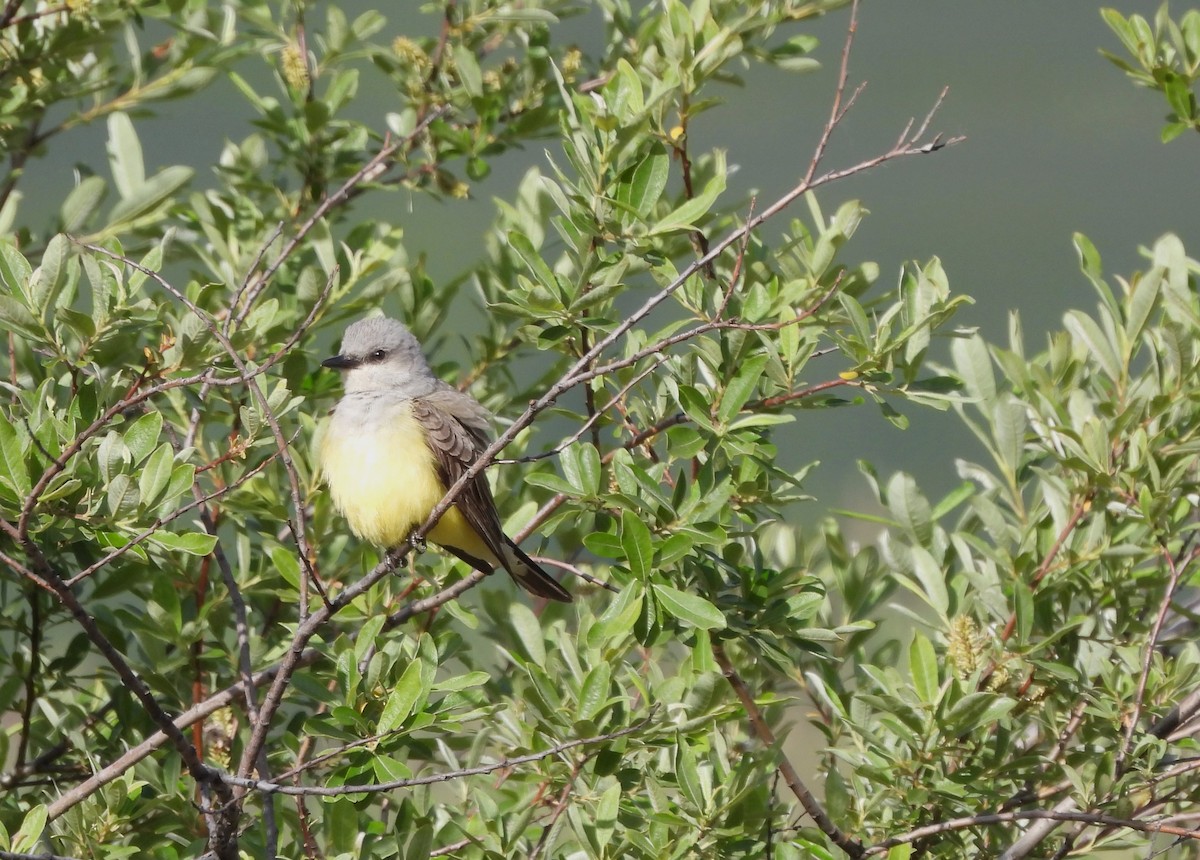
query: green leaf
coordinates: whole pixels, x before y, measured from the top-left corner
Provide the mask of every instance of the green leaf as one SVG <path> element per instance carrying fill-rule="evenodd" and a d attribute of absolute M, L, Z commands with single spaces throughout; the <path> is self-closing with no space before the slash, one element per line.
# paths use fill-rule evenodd
<path fill-rule="evenodd" d="M 514 602 L 509 606 L 510 621 L 526 656 L 535 664 L 539 666 L 544 666 L 546 661 L 546 654 L 544 642 L 544 634 L 540 622 L 527 605 L 523 603 Z"/>
<path fill-rule="evenodd" d="M 641 81 L 636 70 L 626 59 L 622 58 L 617 61 L 614 85 L 617 89 L 617 95 L 613 109 L 619 119 L 626 125 L 631 125 L 638 119 L 645 108 L 644 96 Z"/>
<path fill-rule="evenodd" d="M 916 482 L 910 475 L 897 471 L 889 481 L 887 487 L 888 508 L 898 524 L 920 544 L 927 545 L 933 537 L 933 524 L 931 510 L 928 501 L 920 491 Z"/>
<path fill-rule="evenodd" d="M 1110 379 L 1117 381 L 1121 380 L 1122 368 L 1116 347 L 1104 333 L 1094 319 L 1080 311 L 1071 310 L 1064 317 L 1064 324 L 1068 332 L 1084 346 L 1086 350 Z"/>
<path fill-rule="evenodd" d="M 552 296 L 558 296 L 560 291 L 553 273 L 543 259 L 540 253 L 535 249 L 527 236 L 520 232 L 513 230 L 508 233 L 507 237 L 509 246 L 525 264 L 529 271 L 539 283 L 549 291 Z"/>
<path fill-rule="evenodd" d="M 909 651 L 909 668 L 915 691 L 923 703 L 931 705 L 937 702 L 940 683 L 936 654 L 932 643 L 922 633 L 918 632 L 914 636 Z"/>
<path fill-rule="evenodd" d="M 0 471 L 0 477 L 14 489 L 19 501 L 24 499 L 32 490 L 30 478 L 25 461 L 21 437 L 14 426 L 9 423 L 6 416 L 0 413 Z"/>
<path fill-rule="evenodd" d="M 8 241 L 0 241 L 0 282 L 8 293 L 15 297 L 27 297 L 26 288 L 32 273 L 32 267 L 22 254 Z"/>
<path fill-rule="evenodd" d="M 589 720 L 593 719 L 608 699 L 611 679 L 611 668 L 607 662 L 600 662 L 591 669 L 585 678 L 580 690 L 576 720 Z"/>
<path fill-rule="evenodd" d="M 43 805 L 39 804 L 32 807 L 25 815 L 17 832 L 13 837 L 11 849 L 13 853 L 22 854 L 31 854 L 36 847 L 46 827 L 48 819 L 47 808 Z"/>
<path fill-rule="evenodd" d="M 30 311 L 18 300 L 8 296 L 0 295 L 0 328 L 6 328 L 35 342 L 42 342 L 45 336 L 42 327 Z"/>
<path fill-rule="evenodd" d="M 144 160 L 140 142 L 129 116 L 121 111 L 110 114 L 107 122 L 109 135 L 107 147 L 113 179 L 119 194 L 123 200 L 131 197 L 145 184 Z"/>
<path fill-rule="evenodd" d="M 204 533 L 191 533 L 181 534 L 164 531 L 160 531 L 155 533 L 149 538 L 150 542 L 170 551 L 177 551 L 196 556 L 206 556 L 211 553 L 217 542 L 217 536 Z"/>
<path fill-rule="evenodd" d="M 759 353 L 742 362 L 734 376 L 727 385 L 722 395 L 718 411 L 718 417 L 721 422 L 727 424 L 737 415 L 754 392 L 770 357 L 765 353 Z"/>
<path fill-rule="evenodd" d="M 618 560 L 625 557 L 624 549 L 620 539 L 615 535 L 604 532 L 593 532 L 584 536 L 583 541 L 585 546 L 589 551 L 602 558 L 613 560 Z"/>
<path fill-rule="evenodd" d="M 68 259 L 70 251 L 70 241 L 65 235 L 57 234 L 48 243 L 42 257 L 41 265 L 33 272 L 28 285 L 28 292 L 35 311 L 44 317 L 67 285 L 69 276 L 68 267 Z"/>
<path fill-rule="evenodd" d="M 675 773 L 681 790 L 685 798 L 698 810 L 704 810 L 707 806 L 700 777 L 695 754 L 686 737 L 678 733 L 676 737 Z"/>
<path fill-rule="evenodd" d="M 127 474 L 118 474 L 113 477 L 106 489 L 106 503 L 114 518 L 119 519 L 131 512 L 137 507 L 139 500 L 138 489 L 134 484 L 132 477 Z"/>
<path fill-rule="evenodd" d="M 624 510 L 621 519 L 621 544 L 630 569 L 637 577 L 647 577 L 652 569 L 653 557 L 653 549 L 650 531 L 634 511 Z"/>
<path fill-rule="evenodd" d="M 592 443 L 579 441 L 562 452 L 560 459 L 564 475 L 577 494 L 585 498 L 594 497 L 599 489 L 601 473 L 601 457 Z"/>
<path fill-rule="evenodd" d="M 457 73 L 465 91 L 473 98 L 477 98 L 483 94 L 482 74 L 475 54 L 459 42 L 453 50 L 453 56 Z"/>
<path fill-rule="evenodd" d="M 148 181 L 141 185 L 129 196 L 122 199 L 113 209 L 108 218 L 109 223 L 100 235 L 109 235 L 134 223 L 140 218 L 149 214 L 168 201 L 171 196 L 189 182 L 195 171 L 188 167 L 176 165 L 165 168 Z"/>
<path fill-rule="evenodd" d="M 969 694 L 955 704 L 945 718 L 945 728 L 948 733 L 957 734 L 966 733 L 983 726 L 989 725 L 1002 717 L 1014 708 L 1017 701 L 994 693 L 979 692 Z"/>
<path fill-rule="evenodd" d="M 690 553 L 695 545 L 695 540 L 692 535 L 682 532 L 671 535 L 659 546 L 657 564 L 660 569 L 672 564 Z"/>
<path fill-rule="evenodd" d="M 1129 350 L 1136 349 L 1136 345 L 1156 304 L 1163 278 L 1144 277 L 1140 279 L 1132 285 L 1132 292 L 1127 301 L 1125 324 L 1125 331 Z"/>
<path fill-rule="evenodd" d="M 949 606 L 949 597 L 945 584 L 945 579 L 942 569 L 930 552 L 923 547 L 918 546 L 911 549 L 914 574 L 921 587 L 919 592 L 942 617 L 946 616 Z"/>
<path fill-rule="evenodd" d="M 989 402 L 996 397 L 996 385 L 991 361 L 986 343 L 979 335 L 966 338 L 954 338 L 951 343 L 951 350 L 957 375 L 962 379 L 969 397 L 981 402 Z"/>
<path fill-rule="evenodd" d="M 396 686 L 389 695 L 382 712 L 376 730 L 377 734 L 384 734 L 400 727 L 411 714 L 422 693 L 421 663 L 420 659 L 414 659 L 406 668 Z"/>
<path fill-rule="evenodd" d="M 931 513 L 931 517 L 935 521 L 947 515 L 962 503 L 975 495 L 976 485 L 969 481 L 965 481 L 951 491 L 936 504 Z"/>
<path fill-rule="evenodd" d="M 424 824 L 416 829 L 416 831 L 409 840 L 403 854 L 404 860 L 428 860 L 433 850 L 434 833 L 432 825 Z"/>
<path fill-rule="evenodd" d="M 655 236 L 690 228 L 698 220 L 709 211 L 719 195 L 726 189 L 726 176 L 725 153 L 718 149 L 715 153 L 714 175 L 699 194 L 679 206 L 651 228 L 648 235 Z"/>
<path fill-rule="evenodd" d="M 181 463 L 174 466 L 171 474 L 171 478 L 162 500 L 165 502 L 170 501 L 190 490 L 195 480 L 195 464 Z"/>
<path fill-rule="evenodd" d="M 643 589 L 640 582 L 633 582 L 624 586 L 618 596 L 608 606 L 602 615 L 588 630 L 586 640 L 589 648 L 601 648 L 613 640 L 619 639 L 631 633 L 637 620 L 641 616 L 643 597 Z"/>
<path fill-rule="evenodd" d="M 90 176 L 83 179 L 69 194 L 60 209 L 60 219 L 63 231 L 67 233 L 75 233 L 81 230 L 102 201 L 107 190 L 107 184 L 100 176 Z"/>
<path fill-rule="evenodd" d="M 1020 466 L 1024 449 L 1024 439 L 1028 421 L 1026 406 L 1014 397 L 1008 396 L 997 400 L 993 406 L 992 417 L 999 465 L 1004 468 L 1008 475 L 1015 476 Z"/>
<path fill-rule="evenodd" d="M 14 231 L 14 226 L 19 205 L 24 196 L 19 190 L 13 190 L 8 197 L 0 206 L 0 235 L 11 235 Z M 0 845 L 3 845 L 2 836 L 3 831 L 0 829 Z"/>
<path fill-rule="evenodd" d="M 370 616 L 364 620 L 358 630 L 354 645 L 354 659 L 360 663 L 365 659 L 367 652 L 380 646 L 377 640 L 387 618 L 381 613 Z M 281 562 L 294 566 L 293 571 L 284 575 L 298 585 L 299 571 L 299 563 L 295 554 L 280 546 L 272 549 L 272 560 L 275 564 L 276 568 L 282 570 Z"/>
<path fill-rule="evenodd" d="M 712 603 L 702 597 L 682 591 L 673 587 L 655 583 L 653 587 L 654 594 L 662 606 L 673 616 L 688 625 L 703 629 L 723 629 L 727 626 L 724 616 Z"/>
<path fill-rule="evenodd" d="M 150 411 L 140 417 L 123 432 L 122 437 L 124 442 L 130 453 L 132 464 L 137 465 L 153 451 L 158 441 L 162 429 L 163 419 L 161 413 L 154 411 Z"/>
<path fill-rule="evenodd" d="M 601 795 L 596 805 L 596 809 L 594 818 L 596 838 L 599 847 L 603 850 L 610 844 L 617 824 L 622 790 L 621 782 L 614 781 Z"/>
<path fill-rule="evenodd" d="M 1029 641 L 1034 626 L 1035 605 L 1033 591 L 1024 581 L 1016 581 L 1013 585 L 1014 615 L 1016 619 L 1016 637 L 1013 644 L 1022 645 Z"/>
<path fill-rule="evenodd" d="M 526 484 L 547 489 L 557 494 L 562 494 L 568 496 L 574 496 L 578 494 L 578 488 L 566 479 L 556 474 L 548 472 L 532 472 L 523 477 Z"/>
<path fill-rule="evenodd" d="M 283 546 L 275 546 L 270 553 L 273 566 L 283 579 L 294 589 L 298 591 L 301 584 L 301 568 L 299 559 L 294 552 Z"/>
<path fill-rule="evenodd" d="M 619 187 L 616 196 L 618 200 L 643 219 L 648 217 L 661 197 L 668 180 L 670 157 L 662 146 L 656 144 L 635 168 L 628 181 Z"/>
<path fill-rule="evenodd" d="M 825 782 L 825 795 L 827 811 L 831 818 L 836 822 L 845 821 L 852 808 L 852 800 L 844 779 L 838 769 L 834 767 L 829 769 Z"/>
<path fill-rule="evenodd" d="M 485 686 L 491 679 L 491 675 L 486 672 L 476 671 L 438 681 L 435 686 L 436 690 L 449 692 Z"/>
<path fill-rule="evenodd" d="M 138 483 L 141 503 L 148 506 L 154 504 L 159 495 L 169 482 L 172 474 L 173 466 L 173 452 L 169 443 L 163 442 L 149 457 L 138 478 Z"/>

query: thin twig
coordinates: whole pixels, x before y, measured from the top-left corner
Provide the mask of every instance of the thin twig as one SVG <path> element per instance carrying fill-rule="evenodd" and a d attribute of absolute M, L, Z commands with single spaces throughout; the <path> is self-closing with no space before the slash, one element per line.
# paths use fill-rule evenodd
<path fill-rule="evenodd" d="M 854 100 L 861 91 L 861 86 L 853 94 L 849 103 L 843 109 L 843 100 L 848 77 L 849 59 L 858 23 L 858 0 L 853 0 L 851 6 L 850 19 L 842 51 L 838 77 L 829 117 L 816 145 L 804 178 L 806 182 L 810 182 L 818 169 L 833 133 L 845 116 Z"/>
<path fill-rule="evenodd" d="M 465 838 L 458 841 L 434 850 L 429 853 L 429 857 L 437 857 L 455 853 L 477 842 L 469 838 Z"/>
<path fill-rule="evenodd" d="M 440 107 L 422 118 L 407 136 L 387 143 L 353 175 L 321 202 L 288 240 L 275 258 L 256 279 L 242 287 L 243 303 L 234 316 L 234 327 L 242 323 L 262 291 L 285 261 L 290 258 L 312 229 L 332 210 L 343 203 L 359 185 L 376 180 L 387 168 L 387 164 L 395 154 L 413 142 L 426 131 L 429 125 L 448 111 L 449 107 Z"/>
<path fill-rule="evenodd" d="M 1133 744 L 1133 737 L 1139 723 L 1145 694 L 1154 654 L 1158 646 L 1158 639 L 1182 575 L 1187 566 L 1195 557 L 1197 552 L 1195 548 L 1191 549 L 1187 558 L 1178 563 L 1169 549 L 1164 544 L 1162 552 L 1170 571 L 1170 576 L 1143 651 L 1142 660 L 1132 711 L 1127 719 L 1123 740 L 1115 758 L 1115 766 L 1118 776 L 1124 772 L 1125 760 Z"/>
<path fill-rule="evenodd" d="M 292 505 L 296 518 L 294 523 L 289 517 L 289 523 L 296 541 L 302 565 L 309 569 L 310 576 L 315 575 L 310 569 L 310 560 L 313 556 L 307 540 L 305 521 L 305 508 L 302 504 L 298 476 L 289 452 L 289 443 L 267 398 L 257 380 L 257 375 L 249 369 L 232 344 L 209 314 L 194 303 L 184 293 L 173 286 L 160 274 L 123 255 L 117 254 L 101 246 L 83 243 L 82 247 L 120 262 L 147 276 L 187 308 L 208 329 L 238 370 L 239 377 L 245 382 L 274 437 L 282 464 L 289 481 Z"/>
<path fill-rule="evenodd" d="M 36 569 L 25 569 L 26 576 L 36 585 L 52 592 L 69 612 L 95 647 L 114 670 L 124 686 L 136 697 L 149 717 L 169 739 L 192 777 L 199 786 L 214 788 L 221 803 L 225 806 L 233 801 L 233 795 L 227 786 L 212 779 L 217 772 L 205 764 L 189 740 L 168 716 L 145 682 L 133 669 L 99 627 L 95 620 L 34 543 L 27 539 L 22 542 Z M 232 824 L 228 815 L 206 808 L 202 811 L 209 820 L 210 843 L 222 860 L 237 858 L 236 848 L 228 842 Z"/>
<path fill-rule="evenodd" d="M 536 454 L 523 456 L 518 458 L 498 458 L 493 462 L 497 465 L 533 462 L 556 456 L 578 441 L 600 418 L 617 404 L 636 386 L 656 370 L 668 359 L 664 356 L 658 354 L 654 360 L 642 371 L 636 375 L 625 385 L 602 407 L 593 410 L 584 424 L 573 434 L 551 449 Z"/>
<path fill-rule="evenodd" d="M 193 501 L 181 506 L 165 516 L 156 518 L 153 523 L 125 544 L 111 551 L 93 564 L 76 574 L 66 581 L 67 586 L 72 587 L 152 537 L 164 526 L 214 499 L 222 498 L 261 472 L 279 456 L 276 450 L 254 467 L 241 475 L 234 481 L 215 490 L 208 494 L 195 497 Z"/>
<path fill-rule="evenodd" d="M 218 540 L 214 545 L 212 556 L 216 561 L 234 611 L 238 671 L 241 678 L 247 714 L 252 726 L 256 725 L 259 715 L 257 700 L 257 689 L 253 682 L 253 666 L 251 654 L 250 629 L 246 604 L 230 564 Z M 267 857 L 275 858 L 274 846 L 278 843 L 278 832 L 273 798 L 267 796 L 264 800 L 264 813 L 267 841 Z M 204 509 L 201 513 L 201 519 L 206 531 L 216 539 L 218 533 L 216 519 L 210 510 Z M 265 746 L 259 752 L 256 767 L 264 779 L 271 779 Z M 200 497 L 199 488 L 193 485 L 196 496 Z"/>
<path fill-rule="evenodd" d="M 560 743 L 540 752 L 507 758 L 494 763 L 425 776 L 371 784 L 324 786 L 297 786 L 244 778 L 225 773 L 220 777 L 230 785 L 262 792 L 292 795 L 331 797 L 362 793 L 378 793 L 419 786 L 435 784 L 489 773 L 543 760 L 574 748 L 603 743 L 637 733 L 650 724 L 651 717 L 647 717 L 618 731 Z"/>
<path fill-rule="evenodd" d="M 620 589 L 608 582 L 601 580 L 573 565 L 556 558 L 534 555 L 532 559 L 541 564 L 556 567 L 572 574 L 590 584 L 603 588 L 611 592 L 619 594 Z"/>
<path fill-rule="evenodd" d="M 864 847 L 860 842 L 841 831 L 828 815 L 821 804 L 800 778 L 791 762 L 780 749 L 777 769 L 784 781 L 819 829 L 852 858 L 864 856 Z M 742 704 L 751 725 L 753 734 L 767 747 L 778 748 L 776 736 L 765 719 L 746 683 L 737 672 L 722 645 L 714 640 L 712 647 L 714 658 Z"/>
<path fill-rule="evenodd" d="M 1100 813 L 1052 810 L 1023 810 L 1010 812 L 990 813 L 953 819 L 921 827 L 883 841 L 866 849 L 864 856 L 883 854 L 898 845 L 905 844 L 959 830 L 997 824 L 1009 824 L 1027 820 L 1057 822 L 1082 822 L 1091 826 L 1117 827 L 1152 834 L 1161 833 L 1200 841 L 1200 832 L 1193 829 L 1176 827 L 1162 821 L 1147 821 L 1121 818 Z"/>
<path fill-rule="evenodd" d="M 576 762 L 569 777 L 563 781 L 563 785 L 555 801 L 553 810 L 548 820 L 543 826 L 542 832 L 537 842 L 529 855 L 529 860 L 538 860 L 549 844 L 550 838 L 559 819 L 569 806 L 570 798 L 574 791 L 575 783 L 582 769 L 588 760 L 586 755 Z"/>
<path fill-rule="evenodd" d="M 66 4 L 50 7 L 42 9 L 6 20 L 0 17 L 0 29 L 18 26 L 22 24 L 27 23 L 46 17 L 58 14 L 66 14 L 70 12 L 70 6 Z"/>
<path fill-rule="evenodd" d="M 30 738 L 32 717 L 37 695 L 37 681 L 41 666 L 42 619 L 41 610 L 41 595 L 38 589 L 30 586 L 27 596 L 30 605 L 29 660 L 24 678 L 25 696 L 21 714 L 21 726 L 15 763 L 15 769 L 19 771 L 24 766 Z"/>
<path fill-rule="evenodd" d="M 1043 559 L 1030 582 L 1030 587 L 1035 588 L 1047 574 L 1069 536 L 1075 529 L 1086 513 L 1090 510 L 1093 493 L 1090 489 L 1079 498 L 1076 504 L 1071 517 L 1061 530 L 1054 543 Z M 1000 637 L 1002 642 L 1006 642 L 1012 635 L 1015 630 L 1016 620 L 1016 612 L 1010 615 Z M 990 672 L 985 672 L 980 681 L 982 686 L 990 676 Z"/>

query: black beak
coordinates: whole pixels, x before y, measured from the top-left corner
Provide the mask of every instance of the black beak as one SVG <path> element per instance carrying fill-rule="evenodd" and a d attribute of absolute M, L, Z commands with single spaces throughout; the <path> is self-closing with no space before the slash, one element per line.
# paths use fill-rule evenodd
<path fill-rule="evenodd" d="M 344 354 L 339 354 L 327 359 L 322 362 L 323 367 L 341 370 L 347 370 L 355 368 L 362 364 L 361 360 Z"/>

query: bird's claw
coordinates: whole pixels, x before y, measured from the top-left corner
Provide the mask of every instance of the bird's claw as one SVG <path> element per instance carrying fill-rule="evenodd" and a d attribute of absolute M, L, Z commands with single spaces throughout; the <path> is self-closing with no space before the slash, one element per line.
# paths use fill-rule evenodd
<path fill-rule="evenodd" d="M 416 534 L 409 536 L 409 543 L 413 551 L 418 555 L 426 552 L 427 548 L 427 541 L 423 536 L 415 535 Z"/>

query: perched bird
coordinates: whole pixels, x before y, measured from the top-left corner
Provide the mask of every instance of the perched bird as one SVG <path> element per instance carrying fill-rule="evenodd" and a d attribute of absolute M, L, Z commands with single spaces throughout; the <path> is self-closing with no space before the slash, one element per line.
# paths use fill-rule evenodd
<path fill-rule="evenodd" d="M 336 506 L 357 536 L 388 549 L 407 539 L 488 445 L 490 414 L 473 398 L 434 376 L 414 335 L 401 323 L 391 318 L 372 318 L 353 323 L 345 332 L 340 353 L 321 363 L 344 372 L 345 393 L 333 412 L 319 451 L 320 467 Z M 469 482 L 427 537 L 484 574 L 502 566 L 529 594 L 568 603 L 572 596 L 505 535 L 486 476 L 480 472 Z"/>

